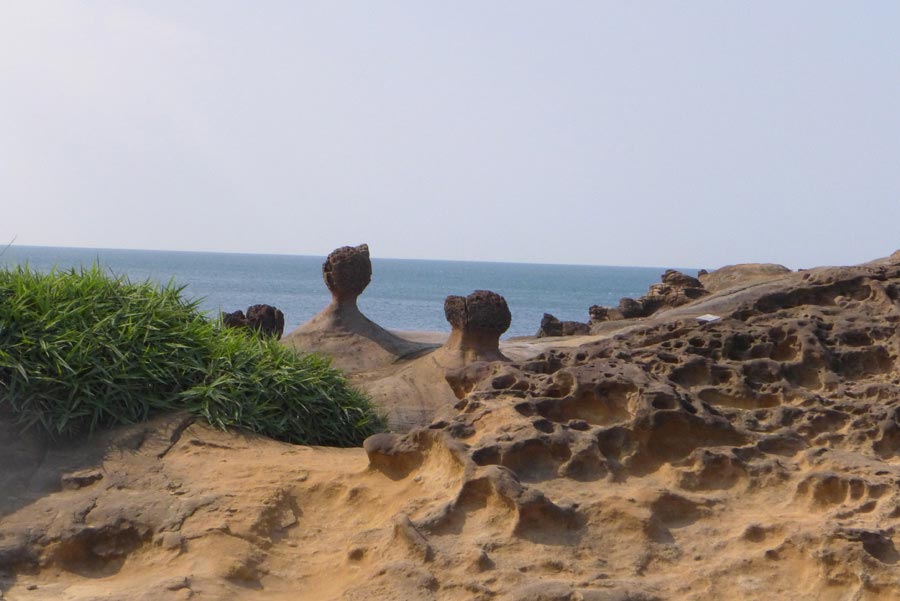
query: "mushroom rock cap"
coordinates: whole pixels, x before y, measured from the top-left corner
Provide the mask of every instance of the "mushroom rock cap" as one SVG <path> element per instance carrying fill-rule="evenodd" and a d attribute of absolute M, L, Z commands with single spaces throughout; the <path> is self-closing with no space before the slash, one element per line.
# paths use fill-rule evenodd
<path fill-rule="evenodd" d="M 337 249 L 330 253 L 323 265 L 323 280 L 336 301 L 355 300 L 365 289 L 371 281 L 372 269 L 368 246 L 363 244 L 355 247 L 346 246 Z"/>
<path fill-rule="evenodd" d="M 478 332 L 486 334 L 496 334 L 498 337 L 508 329 L 511 323 L 511 315 L 504 297 L 491 291 L 477 290 L 466 297 L 456 296 L 448 296 L 445 301 L 445 317 L 454 329 L 459 329 L 468 332 Z"/>

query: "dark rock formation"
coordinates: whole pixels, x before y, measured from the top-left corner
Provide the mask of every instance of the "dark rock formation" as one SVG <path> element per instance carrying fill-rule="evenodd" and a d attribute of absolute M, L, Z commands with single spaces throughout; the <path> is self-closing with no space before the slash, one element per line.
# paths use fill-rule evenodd
<path fill-rule="evenodd" d="M 445 301 L 445 315 L 452 328 L 450 336 L 443 349 L 458 351 L 477 360 L 507 360 L 499 351 L 499 337 L 508 329 L 511 322 L 511 315 L 504 297 L 491 291 L 479 290 L 465 297 L 449 295 Z"/>
<path fill-rule="evenodd" d="M 248 307 L 246 315 L 241 309 L 231 313 L 221 312 L 222 321 L 225 327 L 255 329 L 267 336 L 273 336 L 277 339 L 281 338 L 284 328 L 284 316 L 282 311 L 272 306 L 264 304 L 257 304 Z"/>
<path fill-rule="evenodd" d="M 565 336 L 586 335 L 590 333 L 590 326 L 584 323 L 573 321 L 562 321 L 548 313 L 544 313 L 540 327 L 535 337 Z"/>
<path fill-rule="evenodd" d="M 266 335 L 273 336 L 280 340 L 283 333 L 284 327 L 284 315 L 282 311 L 272 306 L 264 304 L 257 304 L 248 307 L 246 318 L 249 327 L 258 330 Z"/>
<path fill-rule="evenodd" d="M 618 312 L 626 319 L 641 317 L 647 314 L 641 301 L 626 297 L 621 299 L 617 308 Z"/>
<path fill-rule="evenodd" d="M 223 312 L 221 314 L 222 323 L 227 327 L 236 328 L 243 328 L 247 327 L 247 318 L 242 310 L 238 310 L 231 313 Z"/>
<path fill-rule="evenodd" d="M 620 318 L 622 318 L 616 314 L 615 310 L 608 307 L 594 305 L 589 308 L 589 320 L 591 324 L 600 323 Z"/>
<path fill-rule="evenodd" d="M 624 318 L 646 317 L 662 309 L 677 307 L 694 301 L 708 294 L 698 279 L 671 269 L 665 272 L 661 278 L 661 283 L 653 284 L 646 295 L 638 299 L 624 298 L 620 300 L 618 310 Z"/>

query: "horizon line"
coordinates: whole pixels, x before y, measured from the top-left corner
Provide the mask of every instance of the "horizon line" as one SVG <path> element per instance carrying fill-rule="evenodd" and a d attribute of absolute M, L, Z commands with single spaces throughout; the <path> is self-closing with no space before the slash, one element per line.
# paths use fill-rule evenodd
<path fill-rule="evenodd" d="M 37 244 L 20 244 L 10 243 L 5 248 L 54 248 L 72 250 L 125 251 L 150 252 L 165 252 L 195 254 L 222 254 L 264 256 L 295 257 L 325 258 L 328 254 L 306 254 L 219 250 L 214 251 L 210 250 L 158 249 L 90 246 L 53 246 Z M 424 258 L 382 257 L 372 257 L 373 261 L 381 260 L 400 261 L 426 261 L 456 263 L 480 263 L 526 265 L 539 265 L 569 267 L 590 267 L 656 269 L 669 269 L 674 268 L 692 270 L 698 270 L 703 268 L 684 266 L 644 265 L 616 265 L 585 263 L 569 263 L 493 260 L 448 259 L 444 258 Z"/>

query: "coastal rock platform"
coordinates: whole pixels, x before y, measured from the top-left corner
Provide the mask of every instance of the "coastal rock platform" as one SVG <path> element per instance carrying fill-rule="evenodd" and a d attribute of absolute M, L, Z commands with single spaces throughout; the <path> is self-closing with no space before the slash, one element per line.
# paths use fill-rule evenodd
<path fill-rule="evenodd" d="M 292 446 L 245 434 L 220 432 L 176 415 L 113 431 L 78 445 L 56 447 L 2 430 L 0 445 L 4 497 L 0 506 L 0 588 L 7 599 L 301 599 L 548 600 L 754 599 L 865 600 L 900 598 L 900 254 L 855 267 L 821 268 L 732 283 L 722 290 L 646 318 L 603 323 L 594 335 L 557 341 L 545 338 L 500 345 L 505 360 L 468 361 L 443 376 L 455 399 L 450 413 L 421 428 L 369 437 L 363 449 L 330 449 Z"/>

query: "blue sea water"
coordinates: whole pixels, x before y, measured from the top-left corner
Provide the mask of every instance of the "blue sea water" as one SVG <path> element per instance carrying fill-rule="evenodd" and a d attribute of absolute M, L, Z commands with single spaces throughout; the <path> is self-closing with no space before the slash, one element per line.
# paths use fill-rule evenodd
<path fill-rule="evenodd" d="M 588 307 L 595 304 L 615 306 L 620 298 L 642 296 L 651 283 L 658 282 L 664 268 L 594 266 L 390 259 L 373 258 L 373 280 L 360 298 L 359 306 L 368 317 L 386 328 L 400 330 L 449 331 L 443 312 L 443 301 L 448 294 L 466 295 L 477 289 L 493 290 L 505 297 L 512 313 L 512 324 L 505 337 L 533 334 L 538 329 L 543 313 L 548 312 L 563 320 L 588 321 Z M 321 276 L 323 257 L 279 255 L 11 246 L 0 254 L 0 265 L 28 264 L 35 270 L 89 266 L 95 262 L 116 275 L 125 275 L 133 281 L 153 280 L 162 283 L 172 280 L 186 287 L 185 296 L 201 299 L 201 306 L 209 312 L 244 310 L 251 304 L 264 303 L 276 306 L 285 313 L 286 333 L 309 319 L 328 304 L 330 297 Z M 694 276 L 695 270 L 684 270 Z"/>

